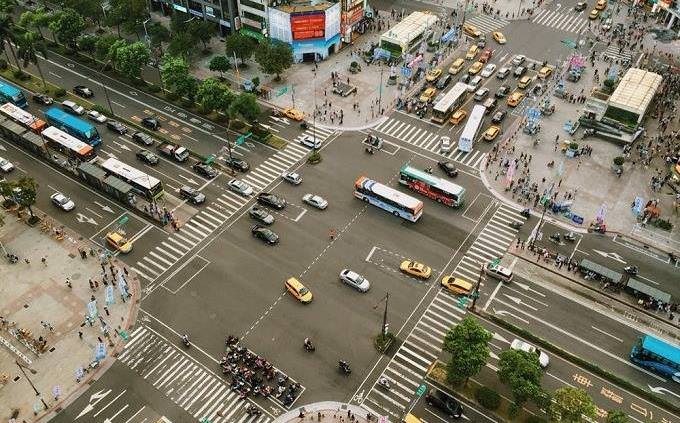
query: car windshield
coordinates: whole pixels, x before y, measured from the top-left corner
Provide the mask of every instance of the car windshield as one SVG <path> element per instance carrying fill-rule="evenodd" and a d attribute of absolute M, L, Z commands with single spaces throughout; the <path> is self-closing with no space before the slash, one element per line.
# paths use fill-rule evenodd
<path fill-rule="evenodd" d="M 68 203 L 69 199 L 68 198 L 64 196 L 59 196 L 61 197 L 57 197 L 57 201 L 59 201 L 59 203 L 63 205 L 67 203 Z"/>
<path fill-rule="evenodd" d="M 310 292 L 309 291 L 306 287 L 302 287 L 298 289 L 299 295 L 303 296 Z"/>

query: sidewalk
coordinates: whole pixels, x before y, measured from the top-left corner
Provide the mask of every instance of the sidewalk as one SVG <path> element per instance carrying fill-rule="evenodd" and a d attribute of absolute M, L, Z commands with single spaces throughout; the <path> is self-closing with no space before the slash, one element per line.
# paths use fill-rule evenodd
<path fill-rule="evenodd" d="M 0 229 L 0 237 L 6 250 L 19 257 L 18 263 L 10 264 L 3 256 L 0 262 L 2 281 L 0 288 L 0 342 L 4 345 L 0 350 L 0 379 L 4 373 L 9 381 L 3 386 L 0 382 L 0 416 L 14 416 L 18 421 L 32 422 L 44 420 L 76 398 L 79 391 L 87 389 L 89 380 L 98 378 L 113 362 L 111 356 L 120 345 L 134 319 L 139 295 L 139 282 L 132 274 L 126 278 L 129 292 L 133 297 L 122 299 L 120 279 L 113 288 L 111 270 L 123 274 L 123 263 L 114 258 L 101 264 L 99 254 L 89 255 L 91 244 L 64 228 L 65 236 L 60 242 L 50 232 L 42 233 L 40 224 L 32 228 L 18 221 L 15 214 L 4 211 L 6 225 Z M 94 298 L 96 302 L 95 318 L 88 318 L 88 305 Z M 109 285 L 105 288 L 101 270 L 105 267 Z M 90 289 L 88 280 L 97 281 L 98 288 Z M 36 396 L 29 382 L 34 384 L 40 395 Z M 106 355 L 96 362 L 96 356 L 102 353 Z M 25 375 L 15 361 L 24 366 Z M 85 252 L 85 258 L 81 257 L 79 249 Z M 107 303 L 107 290 L 110 297 Z"/>
<path fill-rule="evenodd" d="M 325 401 L 302 406 L 290 411 L 276 418 L 273 423 L 293 423 L 312 422 L 335 423 L 360 423 L 377 422 L 378 416 L 371 416 L 369 412 L 358 406 L 354 405 L 331 401 Z"/>

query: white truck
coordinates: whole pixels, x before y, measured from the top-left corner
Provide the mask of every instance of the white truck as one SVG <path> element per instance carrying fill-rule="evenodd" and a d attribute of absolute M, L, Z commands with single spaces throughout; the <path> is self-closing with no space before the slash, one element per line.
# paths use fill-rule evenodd
<path fill-rule="evenodd" d="M 189 156 L 189 152 L 186 148 L 179 145 L 175 145 L 170 143 L 164 143 L 158 146 L 158 151 L 167 157 L 170 157 L 179 162 L 183 162 L 187 160 Z"/>

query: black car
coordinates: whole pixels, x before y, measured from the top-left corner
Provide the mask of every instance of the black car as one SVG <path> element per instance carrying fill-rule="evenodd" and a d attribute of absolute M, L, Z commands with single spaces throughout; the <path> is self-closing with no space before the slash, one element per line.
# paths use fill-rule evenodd
<path fill-rule="evenodd" d="M 226 166 L 241 172 L 245 172 L 249 170 L 249 164 L 245 161 L 241 159 L 233 157 L 232 158 L 226 157 L 225 162 Z"/>
<path fill-rule="evenodd" d="M 153 138 L 149 135 L 143 132 L 135 132 L 132 136 L 133 141 L 142 144 L 146 146 L 153 146 L 154 142 Z"/>
<path fill-rule="evenodd" d="M 578 2 L 574 8 L 575 11 L 579 12 L 585 10 L 587 7 L 587 3 L 585 2 Z"/>
<path fill-rule="evenodd" d="M 509 85 L 501 85 L 496 92 L 495 95 L 496 98 L 503 98 L 505 97 L 510 93 L 511 89 Z"/>
<path fill-rule="evenodd" d="M 205 195 L 196 189 L 188 186 L 182 186 L 179 191 L 179 193 L 182 198 L 186 198 L 190 202 L 194 204 L 199 204 L 204 202 L 206 198 Z"/>
<path fill-rule="evenodd" d="M 158 156 L 151 152 L 151 151 L 145 149 L 141 149 L 137 151 L 136 156 L 138 159 L 150 165 L 154 165 L 158 164 L 159 160 Z"/>
<path fill-rule="evenodd" d="M 107 128 L 121 135 L 123 135 L 127 133 L 128 129 L 126 126 L 119 122 L 114 120 L 108 120 L 106 124 Z"/>
<path fill-rule="evenodd" d="M 261 239 L 271 246 L 279 242 L 279 237 L 276 233 L 269 229 L 263 226 L 259 225 L 255 225 L 251 227 L 251 232 L 254 237 Z"/>
<path fill-rule="evenodd" d="M 425 395 L 425 400 L 429 405 L 438 409 L 451 418 L 461 418 L 463 411 L 462 404 L 454 398 L 436 389 L 432 389 Z"/>
<path fill-rule="evenodd" d="M 154 130 L 158 130 L 161 126 L 159 120 L 155 118 L 151 117 L 146 117 L 141 120 L 141 122 L 142 126 L 146 127 L 146 128 Z"/>
<path fill-rule="evenodd" d="M 457 169 L 452 162 L 448 161 L 443 161 L 445 162 L 438 162 L 438 167 L 445 173 L 450 177 L 454 177 L 458 175 L 458 171 Z"/>
<path fill-rule="evenodd" d="M 213 167 L 207 164 L 199 162 L 196 162 L 191 168 L 198 174 L 209 179 L 216 177 L 218 173 Z"/>
<path fill-rule="evenodd" d="M 257 197 L 257 202 L 266 206 L 274 208 L 278 210 L 284 209 L 286 205 L 285 199 L 276 195 L 272 193 L 260 193 Z"/>
<path fill-rule="evenodd" d="M 452 79 L 452 75 L 448 74 L 443 77 L 440 78 L 435 85 L 437 89 L 441 90 L 447 87 L 451 81 Z"/>
<path fill-rule="evenodd" d="M 462 83 L 469 84 L 469 83 L 471 79 L 471 75 L 467 73 L 466 73 L 460 78 L 460 82 Z"/>
<path fill-rule="evenodd" d="M 514 74 L 514 76 L 518 78 L 522 76 L 526 73 L 527 69 L 526 67 L 522 66 L 517 66 L 513 74 Z"/>
<path fill-rule="evenodd" d="M 94 95 L 93 91 L 89 88 L 85 86 L 81 85 L 80 85 L 73 87 L 73 91 L 75 94 L 84 98 L 90 98 L 94 96 Z"/>
<path fill-rule="evenodd" d="M 50 105 L 54 102 L 53 98 L 41 93 L 37 93 L 32 96 L 33 101 L 39 104 L 46 105 Z"/>
<path fill-rule="evenodd" d="M 493 115 L 492 122 L 495 123 L 501 123 L 504 119 L 507 114 L 507 111 L 503 110 L 497 112 Z"/>

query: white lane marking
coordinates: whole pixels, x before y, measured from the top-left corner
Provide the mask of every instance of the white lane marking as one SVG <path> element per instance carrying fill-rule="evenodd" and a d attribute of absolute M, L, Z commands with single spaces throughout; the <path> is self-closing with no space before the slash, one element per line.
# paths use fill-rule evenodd
<path fill-rule="evenodd" d="M 610 334 L 605 331 L 594 326 L 591 326 L 591 328 L 599 332 L 616 340 L 622 343 L 623 343 L 623 340 Z"/>

